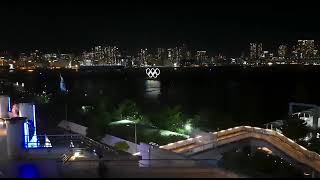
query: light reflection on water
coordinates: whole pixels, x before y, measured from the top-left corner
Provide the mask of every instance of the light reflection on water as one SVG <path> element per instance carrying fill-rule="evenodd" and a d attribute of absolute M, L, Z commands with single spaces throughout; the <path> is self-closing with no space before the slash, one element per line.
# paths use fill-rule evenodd
<path fill-rule="evenodd" d="M 145 83 L 145 95 L 146 97 L 154 100 L 155 99 L 157 99 L 161 92 L 161 82 L 157 80 L 146 80 Z"/>

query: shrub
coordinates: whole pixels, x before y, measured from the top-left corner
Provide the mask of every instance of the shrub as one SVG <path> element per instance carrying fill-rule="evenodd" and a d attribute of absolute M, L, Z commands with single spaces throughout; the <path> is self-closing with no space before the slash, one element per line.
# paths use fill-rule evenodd
<path fill-rule="evenodd" d="M 114 148 L 121 151 L 127 151 L 129 149 L 129 145 L 126 143 L 128 142 L 122 141 L 120 142 L 119 142 L 115 144 L 114 143 Z"/>

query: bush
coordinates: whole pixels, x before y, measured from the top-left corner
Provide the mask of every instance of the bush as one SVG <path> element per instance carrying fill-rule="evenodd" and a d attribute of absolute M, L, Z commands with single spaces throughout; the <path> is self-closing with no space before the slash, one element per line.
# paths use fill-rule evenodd
<path fill-rule="evenodd" d="M 119 142 L 115 144 L 114 143 L 114 148 L 121 151 L 127 151 L 129 149 L 129 145 L 126 143 L 128 142 L 122 141 L 120 142 Z"/>

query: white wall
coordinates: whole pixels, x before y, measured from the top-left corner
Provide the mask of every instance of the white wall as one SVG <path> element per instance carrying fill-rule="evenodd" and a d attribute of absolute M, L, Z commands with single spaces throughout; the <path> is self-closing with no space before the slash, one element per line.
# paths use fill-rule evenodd
<path fill-rule="evenodd" d="M 129 149 L 126 152 L 133 154 L 137 152 L 136 149 L 137 147 L 138 149 L 140 148 L 136 146 L 136 144 L 126 140 L 110 135 L 106 134 L 102 140 L 99 142 L 101 142 L 110 146 L 114 146 L 116 143 L 124 141 L 129 145 Z"/>
<path fill-rule="evenodd" d="M 0 116 L 1 118 L 5 118 L 8 117 L 9 101 L 9 97 L 7 96 L 0 96 Z"/>
<path fill-rule="evenodd" d="M 106 134 L 105 134 L 104 138 L 99 142 L 106 144 L 110 146 L 114 146 L 114 144 L 124 141 L 129 145 L 129 149 L 126 152 L 133 154 L 137 152 L 136 149 L 136 144 L 126 140 L 113 136 Z M 71 122 L 63 120 L 58 125 L 58 127 L 68 130 L 72 131 L 72 132 L 80 134 L 84 136 L 86 136 L 87 127 Z M 138 146 L 137 148 L 139 148 Z"/>
<path fill-rule="evenodd" d="M 33 117 L 33 104 L 29 103 L 19 103 L 19 117 L 26 117 L 28 120 L 32 120 L 32 122 L 34 118 Z"/>
<path fill-rule="evenodd" d="M 86 136 L 87 132 L 87 127 L 71 122 L 63 120 L 64 121 L 61 121 L 58 125 L 58 127 L 68 130 L 69 130 L 76 133 L 80 134 L 84 136 Z"/>

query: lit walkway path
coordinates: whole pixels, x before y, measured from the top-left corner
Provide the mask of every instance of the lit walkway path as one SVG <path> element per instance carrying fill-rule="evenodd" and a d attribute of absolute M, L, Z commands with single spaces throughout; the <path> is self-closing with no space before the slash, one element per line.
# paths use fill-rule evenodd
<path fill-rule="evenodd" d="M 320 155 L 314 152 L 310 151 L 303 147 L 297 144 L 292 140 L 277 132 L 272 130 L 255 127 L 245 126 L 236 127 L 212 133 L 206 136 L 201 136 L 194 138 L 190 138 L 187 140 L 169 144 L 164 146 L 159 147 L 161 148 L 175 152 L 181 153 L 185 155 L 190 155 L 198 153 L 209 149 L 216 148 L 223 145 L 231 143 L 240 141 L 244 139 L 252 138 L 261 140 L 269 143 L 293 159 L 316 170 L 316 171 L 320 172 Z"/>
<path fill-rule="evenodd" d="M 220 178 L 237 178 L 244 177 L 228 171 L 217 168 L 190 167 L 138 167 L 135 162 L 118 162 L 114 161 L 112 162 L 106 162 L 107 171 L 105 171 L 105 177 L 114 178 L 155 178 L 153 177 L 160 178 Z M 63 177 L 100 177 L 98 171 L 98 163 L 95 161 L 90 162 L 82 161 L 78 161 L 76 162 L 70 162 L 70 164 L 65 166 L 68 170 L 63 172 Z M 75 172 L 79 172 L 79 174 L 75 174 Z"/>

